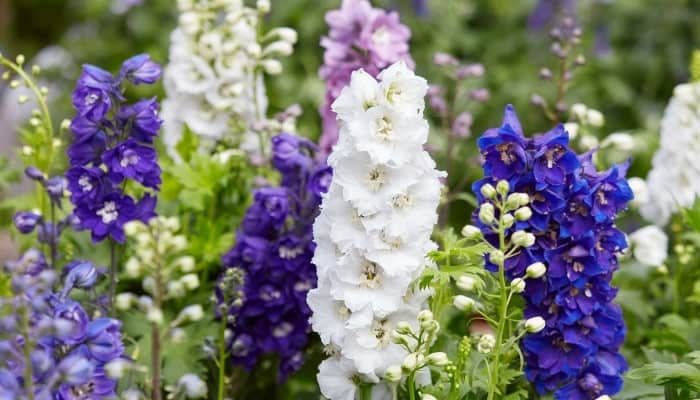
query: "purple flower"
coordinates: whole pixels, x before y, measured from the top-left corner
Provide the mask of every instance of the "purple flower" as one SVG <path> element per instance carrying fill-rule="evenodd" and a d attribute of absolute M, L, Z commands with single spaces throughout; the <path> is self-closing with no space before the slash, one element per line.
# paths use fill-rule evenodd
<path fill-rule="evenodd" d="M 90 136 L 79 138 L 73 142 L 67 151 L 70 163 L 73 166 L 80 166 L 92 164 L 96 166 L 101 163 L 101 155 L 107 147 L 107 142 L 105 132 L 98 132 L 97 134 Z"/>
<path fill-rule="evenodd" d="M 45 183 L 45 188 L 48 194 L 52 201 L 60 205 L 60 200 L 63 196 L 64 193 L 67 188 L 67 183 L 66 179 L 62 176 L 58 176 L 48 179 Z"/>
<path fill-rule="evenodd" d="M 112 105 L 112 101 L 109 92 L 103 89 L 89 86 L 79 86 L 73 93 L 72 97 L 73 101 L 73 105 L 78 112 L 80 117 L 84 117 L 93 121 L 98 121 L 104 117 L 110 109 Z"/>
<path fill-rule="evenodd" d="M 75 210 L 76 216 L 80 219 L 82 228 L 91 230 L 93 242 L 99 242 L 110 236 L 119 243 L 123 243 L 125 239 L 123 227 L 127 222 L 134 220 L 140 220 L 147 222 L 148 216 L 152 214 L 154 205 L 150 199 L 145 198 L 137 204 L 131 197 L 118 194 L 119 193 L 110 193 L 103 198 L 101 202 L 91 207 L 80 207 Z"/>
<path fill-rule="evenodd" d="M 154 137 L 156 137 L 161 126 L 162 122 L 158 116 L 159 105 L 156 98 L 141 100 L 134 104 L 122 107 L 119 111 L 118 119 L 123 126 L 130 126 L 131 130 L 129 135 L 139 141 L 148 143 L 152 143 Z"/>
<path fill-rule="evenodd" d="M 312 147 L 312 143 L 308 143 L 306 139 L 286 133 L 283 133 L 272 138 L 272 145 L 273 157 L 272 162 L 274 167 L 284 174 L 301 167 L 306 167 L 310 162 L 309 158 L 305 155 L 304 150 Z"/>
<path fill-rule="evenodd" d="M 162 72 L 160 65 L 152 61 L 149 55 L 145 54 L 140 54 L 129 59 L 124 62 L 119 73 L 119 79 L 126 79 L 135 84 L 153 84 L 159 80 Z"/>
<path fill-rule="evenodd" d="M 624 234 L 614 227 L 615 219 L 633 196 L 624 177 L 626 165 L 616 166 L 603 173 L 598 172 L 592 162 L 592 152 L 578 157 L 568 146 L 568 136 L 561 125 L 535 139 L 526 139 L 514 109 L 508 105 L 501 128 L 487 130 L 478 141 L 486 177 L 472 185 L 480 204 L 489 201 L 478 192 L 485 183 L 495 184 L 499 179 L 507 179 L 515 192 L 528 194 L 533 215 L 529 220 L 517 222 L 507 233 L 522 229 L 532 233 L 537 237 L 534 245 L 506 259 L 504 269 L 508 278 L 522 277 L 527 266 L 535 262 L 547 264 L 547 273 L 542 278 L 529 280 L 523 295 L 526 305 L 524 313 L 527 318 L 538 316 L 545 319 L 547 325 L 543 331 L 526 336 L 521 343 L 526 362 L 525 374 L 539 393 L 553 392 L 556 399 L 590 399 L 617 393 L 621 387 L 621 376 L 627 367 L 619 351 L 625 335 L 624 321 L 619 307 L 611 303 L 617 292 L 609 283 L 618 265 L 616 255 L 626 247 Z M 486 238 L 493 241 L 494 231 L 477 220 Z M 486 267 L 493 272 L 498 268 L 487 260 Z"/>
<path fill-rule="evenodd" d="M 95 121 L 87 118 L 83 116 L 77 115 L 71 122 L 70 129 L 76 136 L 79 140 L 91 137 L 96 134 L 102 130 L 102 128 L 99 121 Z"/>
<path fill-rule="evenodd" d="M 87 327 L 86 334 L 87 348 L 90 356 L 99 361 L 104 362 L 109 362 L 119 357 L 123 354 L 124 348 L 121 338 L 121 322 L 111 318 L 99 318 L 90 322 Z"/>
<path fill-rule="evenodd" d="M 38 168 L 31 166 L 30 166 L 25 169 L 25 175 L 29 178 L 38 182 L 44 182 L 46 178 L 45 174 L 38 169 Z"/>
<path fill-rule="evenodd" d="M 57 302 L 54 311 L 53 318 L 66 322 L 70 327 L 65 334 L 61 335 L 60 339 L 65 343 L 72 346 L 81 343 L 85 337 L 89 320 L 89 318 L 87 314 L 80 304 L 72 300 L 68 300 L 64 302 Z"/>
<path fill-rule="evenodd" d="M 97 280 L 99 273 L 93 264 L 86 261 L 73 261 L 64 267 L 65 280 L 64 281 L 64 287 L 69 288 L 83 288 L 81 289 L 91 288 Z"/>
<path fill-rule="evenodd" d="M 330 166 L 319 164 L 314 170 L 311 175 L 308 185 L 309 191 L 315 195 L 320 198 L 321 195 L 329 190 L 332 178 L 332 169 Z"/>
<path fill-rule="evenodd" d="M 154 148 L 141 145 L 132 139 L 128 139 L 117 146 L 105 152 L 102 157 L 104 163 L 108 168 L 110 178 L 114 184 L 120 184 L 126 178 L 130 178 L 149 188 L 158 189 L 161 183 L 160 175 L 161 171 L 160 167 L 157 162 L 157 155 Z"/>
<path fill-rule="evenodd" d="M 21 255 L 18 260 L 6 262 L 5 267 L 13 274 L 36 276 L 41 272 L 46 269 L 48 265 L 44 256 L 38 249 L 30 248 Z"/>
<path fill-rule="evenodd" d="M 23 234 L 28 234 L 34 231 L 37 225 L 41 222 L 42 216 L 31 212 L 16 212 L 13 218 L 13 221 L 16 228 Z"/>
<path fill-rule="evenodd" d="M 74 203 L 83 203 L 94 204 L 100 201 L 112 188 L 111 182 L 107 180 L 105 172 L 100 167 L 88 167 L 78 166 L 70 168 L 67 172 L 66 176 L 68 183 L 68 189 L 71 194 L 71 201 Z"/>

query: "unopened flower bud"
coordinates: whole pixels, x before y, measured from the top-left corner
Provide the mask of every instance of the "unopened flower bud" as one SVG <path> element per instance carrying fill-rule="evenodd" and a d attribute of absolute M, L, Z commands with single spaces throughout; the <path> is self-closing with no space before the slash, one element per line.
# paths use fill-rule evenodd
<path fill-rule="evenodd" d="M 435 352 L 430 354 L 426 357 L 426 362 L 431 365 L 438 366 L 443 366 L 447 364 L 448 364 L 449 360 L 445 352 Z"/>
<path fill-rule="evenodd" d="M 178 319 L 185 321 L 197 321 L 203 318 L 204 312 L 202 306 L 198 304 L 194 304 L 186 307 L 182 310 L 178 316 Z"/>
<path fill-rule="evenodd" d="M 183 256 L 178 259 L 176 263 L 180 268 L 180 269 L 183 273 L 187 273 L 193 271 L 195 266 L 195 261 L 193 257 L 191 256 Z"/>
<path fill-rule="evenodd" d="M 466 275 L 462 275 L 457 279 L 456 284 L 459 289 L 469 292 L 473 291 L 475 289 L 477 285 L 477 281 L 472 276 Z"/>
<path fill-rule="evenodd" d="M 513 193 L 509 195 L 506 201 L 506 207 L 512 210 L 516 209 L 519 207 L 527 205 L 529 203 L 530 199 L 528 195 L 524 193 Z"/>
<path fill-rule="evenodd" d="M 492 351 L 495 346 L 496 341 L 494 336 L 490 334 L 485 334 L 481 336 L 477 345 L 477 352 L 484 354 L 488 354 Z"/>
<path fill-rule="evenodd" d="M 528 266 L 526 270 L 526 275 L 528 278 L 532 278 L 534 279 L 542 277 L 546 272 L 546 266 L 541 262 L 537 262 Z"/>
<path fill-rule="evenodd" d="M 525 324 L 525 328 L 527 332 L 531 333 L 535 333 L 539 332 L 544 329 L 546 324 L 545 320 L 542 317 L 538 316 L 537 317 L 533 317 L 526 320 Z"/>
<path fill-rule="evenodd" d="M 598 397 L 594 400 L 611 400 L 613 399 L 609 396 L 607 395 L 603 395 Z"/>
<path fill-rule="evenodd" d="M 411 326 L 408 322 L 404 321 L 399 321 L 401 322 L 398 322 L 395 329 L 398 333 L 403 335 L 408 334 L 412 334 L 413 330 Z"/>
<path fill-rule="evenodd" d="M 256 7 L 260 13 L 266 14 L 270 12 L 271 6 L 270 0 L 257 0 L 256 5 Z"/>
<path fill-rule="evenodd" d="M 504 214 L 502 218 L 503 227 L 505 228 L 509 228 L 513 226 L 515 222 L 515 219 L 513 215 L 509 213 L 508 214 Z"/>
<path fill-rule="evenodd" d="M 525 290 L 526 284 L 525 280 L 519 277 L 515 278 L 511 281 L 511 286 L 512 290 L 516 293 L 521 293 Z"/>
<path fill-rule="evenodd" d="M 280 61 L 273 59 L 265 59 L 261 61 L 261 65 L 266 74 L 273 75 L 277 75 L 281 73 L 283 69 L 282 63 Z"/>
<path fill-rule="evenodd" d="M 485 197 L 491 199 L 495 197 L 496 195 L 496 190 L 493 185 L 486 183 L 480 189 L 481 194 Z"/>
<path fill-rule="evenodd" d="M 585 118 L 588 123 L 589 124 L 594 127 L 602 127 L 604 124 L 604 119 L 603 115 L 600 111 L 592 109 L 588 109 L 586 112 Z"/>
<path fill-rule="evenodd" d="M 506 196 L 510 190 L 510 186 L 507 180 L 499 180 L 497 183 L 496 187 L 496 191 L 502 196 Z"/>
<path fill-rule="evenodd" d="M 580 103 L 576 103 L 571 106 L 571 112 L 579 121 L 583 121 L 586 117 L 586 113 L 588 109 L 584 104 Z"/>
<path fill-rule="evenodd" d="M 156 324 L 160 324 L 162 323 L 164 318 L 162 310 L 159 308 L 154 307 L 150 307 L 147 312 L 147 320 L 151 322 Z"/>
<path fill-rule="evenodd" d="M 126 371 L 129 365 L 128 361 L 122 358 L 118 358 L 104 365 L 104 370 L 107 376 L 114 379 L 121 379 Z"/>
<path fill-rule="evenodd" d="M 453 298 L 453 305 L 458 309 L 462 311 L 469 311 L 473 309 L 475 305 L 475 301 L 471 298 L 463 295 L 458 295 Z"/>
<path fill-rule="evenodd" d="M 266 36 L 273 37 L 277 37 L 281 40 L 285 41 L 292 44 L 296 43 L 298 39 L 297 31 L 291 28 L 287 27 L 279 27 L 271 30 Z"/>
<path fill-rule="evenodd" d="M 115 296 L 114 300 L 114 304 L 116 308 L 120 310 L 125 311 L 131 308 L 132 304 L 136 302 L 136 298 L 133 294 L 129 293 L 120 293 Z"/>
<path fill-rule="evenodd" d="M 185 286 L 188 290 L 193 290 L 200 286 L 200 282 L 198 276 L 195 274 L 188 274 L 183 276 L 180 280 Z"/>
<path fill-rule="evenodd" d="M 15 59 L 17 65 L 20 66 L 22 66 L 24 64 L 25 60 L 25 56 L 21 54 L 19 54 L 18 56 L 17 54 L 16 61 Z"/>
<path fill-rule="evenodd" d="M 205 382 L 195 374 L 189 373 L 184 375 L 178 380 L 177 385 L 177 392 L 184 394 L 186 398 L 190 398 L 193 399 L 205 397 L 207 394 L 207 386 Z"/>
<path fill-rule="evenodd" d="M 473 225 L 466 225 L 461 229 L 461 234 L 467 239 L 471 240 L 475 240 L 480 239 L 483 235 L 480 229 L 477 227 Z"/>
<path fill-rule="evenodd" d="M 529 220 L 532 216 L 532 211 L 529 207 L 525 206 L 520 208 L 515 211 L 515 218 L 519 221 L 525 221 Z"/>
<path fill-rule="evenodd" d="M 263 51 L 263 55 L 267 56 L 268 55 L 273 55 L 288 56 L 292 54 L 294 50 L 293 51 L 293 47 L 290 42 L 284 41 L 276 41 L 265 47 Z"/>
<path fill-rule="evenodd" d="M 489 258 L 492 263 L 497 265 L 501 265 L 503 264 L 505 260 L 505 256 L 502 251 L 498 250 L 495 250 L 490 253 L 489 254 Z"/>
<path fill-rule="evenodd" d="M 437 400 L 437 398 L 432 395 L 427 393 L 422 393 L 424 394 L 421 394 L 420 400 Z"/>
<path fill-rule="evenodd" d="M 387 368 L 385 372 L 384 379 L 389 382 L 398 382 L 400 381 L 402 377 L 402 373 L 401 366 L 397 365 L 392 365 Z"/>
<path fill-rule="evenodd" d="M 489 225 L 493 223 L 495 219 L 495 211 L 493 205 L 489 203 L 481 204 L 478 215 L 479 220 L 483 223 Z"/>
<path fill-rule="evenodd" d="M 423 360 L 423 356 L 417 353 L 411 353 L 405 357 L 401 366 L 404 371 L 413 371 L 421 364 Z"/>
<path fill-rule="evenodd" d="M 531 233 L 520 230 L 513 233 L 511 237 L 511 240 L 515 245 L 523 247 L 529 247 L 535 244 L 536 237 Z"/>

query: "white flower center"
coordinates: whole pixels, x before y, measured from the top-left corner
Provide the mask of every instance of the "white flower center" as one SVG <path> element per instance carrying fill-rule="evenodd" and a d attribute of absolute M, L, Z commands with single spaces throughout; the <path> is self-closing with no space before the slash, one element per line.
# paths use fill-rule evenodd
<path fill-rule="evenodd" d="M 371 261 L 365 260 L 362 267 L 362 280 L 360 283 L 360 287 L 368 288 L 373 289 L 379 286 L 380 282 L 379 275 L 377 269 L 377 264 Z"/>
<path fill-rule="evenodd" d="M 400 86 L 395 83 L 392 83 L 389 87 L 386 94 L 386 97 L 389 102 L 390 103 L 395 104 L 393 103 L 398 103 L 403 93 L 403 91 Z"/>
<path fill-rule="evenodd" d="M 273 332 L 273 336 L 277 338 L 281 338 L 286 336 L 290 333 L 291 333 L 293 329 L 293 325 L 290 323 L 285 321 L 279 324 L 274 328 Z"/>
<path fill-rule="evenodd" d="M 300 247 L 294 247 L 292 248 L 281 246 L 278 251 L 279 256 L 283 259 L 291 259 L 295 258 L 303 252 L 303 249 Z"/>
<path fill-rule="evenodd" d="M 79 178 L 78 183 L 83 192 L 87 192 L 92 190 L 93 188 L 92 184 L 90 182 L 90 178 L 85 175 L 83 175 Z"/>
<path fill-rule="evenodd" d="M 407 208 L 412 205 L 413 200 L 411 196 L 407 194 L 399 194 L 397 195 L 393 196 L 392 203 L 394 207 L 402 209 Z"/>
<path fill-rule="evenodd" d="M 336 305 L 336 310 L 339 315 L 344 319 L 348 318 L 350 314 L 350 310 L 341 302 L 337 302 Z"/>
<path fill-rule="evenodd" d="M 372 40 L 375 44 L 380 45 L 386 45 L 389 43 L 390 39 L 390 34 L 387 29 L 384 28 L 386 27 L 381 27 L 375 31 L 372 35 Z"/>
<path fill-rule="evenodd" d="M 402 247 L 403 243 L 400 237 L 394 236 L 390 236 L 384 231 L 383 230 L 380 234 L 380 238 L 385 244 L 389 245 L 392 250 L 394 250 L 398 249 Z"/>
<path fill-rule="evenodd" d="M 392 121 L 386 116 L 383 116 L 376 121 L 377 125 L 377 134 L 381 140 L 385 142 L 391 140 L 394 132 L 393 125 Z"/>
<path fill-rule="evenodd" d="M 136 152 L 129 152 L 124 155 L 124 157 L 120 160 L 120 164 L 122 168 L 126 168 L 127 166 L 132 165 L 132 166 L 137 164 L 140 158 Z"/>
<path fill-rule="evenodd" d="M 382 166 L 377 166 L 369 172 L 367 179 L 368 179 L 368 185 L 371 190 L 376 191 L 380 189 L 386 180 L 386 172 Z"/>
<path fill-rule="evenodd" d="M 119 215 L 116 205 L 114 201 L 108 201 L 104 203 L 103 207 L 96 212 L 97 215 L 101 217 L 104 224 L 109 224 L 117 219 Z"/>
<path fill-rule="evenodd" d="M 372 324 L 372 332 L 376 339 L 378 339 L 379 343 L 378 347 L 382 348 L 386 346 L 391 343 L 389 332 L 386 325 L 387 320 L 386 319 L 382 320 L 374 320 Z"/>
<path fill-rule="evenodd" d="M 99 96 L 93 93 L 90 94 L 86 96 L 84 101 L 86 106 L 90 106 L 94 104 L 99 98 Z"/>

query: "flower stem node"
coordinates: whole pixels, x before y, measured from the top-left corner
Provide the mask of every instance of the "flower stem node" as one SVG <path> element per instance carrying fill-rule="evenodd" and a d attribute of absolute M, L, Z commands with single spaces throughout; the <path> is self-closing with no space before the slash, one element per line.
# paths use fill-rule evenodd
<path fill-rule="evenodd" d="M 525 328 L 527 332 L 532 333 L 536 333 L 541 331 L 545 328 L 546 324 L 545 320 L 541 317 L 537 316 L 538 317 L 533 317 L 526 320 L 525 324 Z"/>
<path fill-rule="evenodd" d="M 472 298 L 462 295 L 458 295 L 453 298 L 453 305 L 458 309 L 465 312 L 473 310 L 475 306 L 476 302 Z"/>

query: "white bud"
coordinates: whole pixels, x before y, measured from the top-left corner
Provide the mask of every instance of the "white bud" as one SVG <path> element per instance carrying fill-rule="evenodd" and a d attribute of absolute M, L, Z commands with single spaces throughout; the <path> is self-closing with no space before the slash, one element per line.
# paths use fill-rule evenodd
<path fill-rule="evenodd" d="M 404 321 L 399 321 L 401 322 L 398 322 L 395 329 L 399 334 L 403 335 L 408 334 L 412 334 L 413 330 L 411 326 L 408 322 Z"/>
<path fill-rule="evenodd" d="M 513 233 L 511 237 L 512 243 L 518 246 L 525 247 L 529 247 L 535 244 L 536 237 L 531 233 L 520 230 Z"/>
<path fill-rule="evenodd" d="M 162 310 L 159 308 L 154 307 L 150 307 L 147 312 L 146 316 L 148 321 L 149 321 L 156 324 L 162 324 L 164 318 Z"/>
<path fill-rule="evenodd" d="M 287 27 L 280 27 L 272 29 L 267 36 L 272 37 L 277 37 L 286 42 L 293 44 L 297 42 L 298 36 L 297 31 L 291 28 Z"/>
<path fill-rule="evenodd" d="M 529 196 L 525 193 L 513 193 L 508 196 L 506 202 L 506 206 L 510 209 L 516 209 L 519 207 L 524 206 L 528 204 L 530 200 Z"/>
<path fill-rule="evenodd" d="M 26 145 L 22 147 L 21 151 L 23 155 L 28 156 L 32 155 L 34 152 L 34 150 L 29 146 Z"/>
<path fill-rule="evenodd" d="M 177 343 L 181 343 L 185 341 L 187 337 L 187 335 L 184 329 L 175 327 L 177 328 L 175 328 L 171 329 L 170 336 L 171 341 Z"/>
<path fill-rule="evenodd" d="M 145 296 L 140 296 L 138 299 L 138 303 L 139 309 L 143 311 L 143 312 L 147 312 L 152 306 L 153 302 L 152 297 L 148 296 L 143 295 Z"/>
<path fill-rule="evenodd" d="M 625 133 L 620 132 L 616 133 L 613 133 L 607 136 L 601 143 L 601 147 L 610 147 L 616 150 L 623 152 L 628 152 L 632 151 L 635 147 L 635 141 L 632 135 Z"/>
<path fill-rule="evenodd" d="M 136 234 L 142 230 L 143 224 L 142 222 L 138 221 L 129 221 L 131 222 L 127 222 L 124 226 L 124 232 L 125 232 L 127 236 L 135 236 Z"/>
<path fill-rule="evenodd" d="M 195 264 L 195 259 L 191 256 L 184 256 L 177 259 L 176 263 L 179 267 L 182 272 L 185 273 L 191 272 L 194 270 Z"/>
<path fill-rule="evenodd" d="M 594 400 L 611 400 L 613 399 L 609 396 L 607 395 L 603 395 L 598 397 Z"/>
<path fill-rule="evenodd" d="M 477 281 L 472 276 L 466 275 L 462 275 L 457 279 L 456 284 L 459 289 L 469 292 L 474 290 L 477 285 Z"/>
<path fill-rule="evenodd" d="M 272 59 L 265 59 L 260 62 L 263 69 L 267 74 L 272 75 L 277 75 L 281 73 L 283 69 L 282 63 L 278 60 Z"/>
<path fill-rule="evenodd" d="M 144 278 L 143 277 L 142 286 L 145 291 L 150 293 L 154 293 L 155 289 L 155 280 L 152 276 L 148 276 Z"/>
<path fill-rule="evenodd" d="M 599 111 L 594 109 L 588 109 L 586 112 L 585 119 L 587 123 L 594 127 L 602 127 L 604 124 L 604 118 L 603 114 Z"/>
<path fill-rule="evenodd" d="M 426 359 L 427 363 L 431 365 L 438 366 L 442 366 L 446 365 L 449 361 L 448 357 L 447 357 L 446 353 L 442 352 L 435 352 L 430 354 L 429 354 Z"/>
<path fill-rule="evenodd" d="M 112 361 L 111 361 L 104 365 L 104 370 L 107 376 L 114 379 L 121 379 L 124 375 L 125 372 L 129 366 L 129 363 L 125 360 L 121 358 L 118 358 Z"/>
<path fill-rule="evenodd" d="M 28 96 L 24 95 L 20 95 L 18 98 L 18 102 L 19 104 L 23 104 L 27 102 L 29 100 Z"/>
<path fill-rule="evenodd" d="M 526 277 L 536 279 L 541 277 L 545 274 L 547 269 L 545 265 L 541 262 L 535 262 L 527 267 L 526 272 Z"/>
<path fill-rule="evenodd" d="M 515 219 L 513 215 L 508 213 L 509 214 L 504 214 L 502 218 L 503 227 L 505 228 L 509 228 L 512 227 L 515 221 Z"/>
<path fill-rule="evenodd" d="M 200 27 L 200 22 L 199 15 L 195 12 L 189 11 L 181 14 L 179 18 L 179 24 L 184 32 L 189 35 L 194 35 L 199 31 Z"/>
<path fill-rule="evenodd" d="M 475 305 L 475 301 L 471 298 L 463 295 L 458 295 L 453 298 L 453 305 L 458 309 L 462 311 L 469 311 L 473 309 Z"/>
<path fill-rule="evenodd" d="M 263 51 L 263 56 L 273 55 L 288 56 L 293 53 L 293 46 L 289 42 L 285 41 L 276 41 L 265 47 Z"/>
<path fill-rule="evenodd" d="M 433 395 L 426 393 L 422 393 L 424 394 L 421 394 L 420 400 L 438 400 Z"/>
<path fill-rule="evenodd" d="M 519 221 L 525 221 L 529 220 L 532 216 L 532 211 L 530 207 L 525 206 L 520 208 L 515 211 L 515 218 Z"/>
<path fill-rule="evenodd" d="M 21 54 L 20 54 L 16 57 L 16 61 L 15 59 L 17 65 L 22 66 L 24 64 L 25 60 L 25 56 Z"/>
<path fill-rule="evenodd" d="M 478 216 L 479 220 L 483 223 L 489 225 L 493 223 L 495 218 L 495 211 L 493 205 L 489 203 L 485 203 L 480 206 Z"/>
<path fill-rule="evenodd" d="M 477 227 L 473 225 L 466 225 L 461 229 L 461 234 L 466 238 L 470 240 L 474 240 L 478 239 L 482 237 L 482 233 L 480 229 Z"/>
<path fill-rule="evenodd" d="M 270 0 L 257 0 L 256 7 L 257 8 L 259 12 L 266 14 L 266 13 L 270 12 L 271 7 Z"/>
<path fill-rule="evenodd" d="M 578 123 L 574 122 L 569 122 L 564 124 L 565 131 L 566 130 L 569 134 L 569 138 L 572 140 L 576 138 L 578 134 L 579 128 L 580 127 Z"/>
<path fill-rule="evenodd" d="M 419 367 L 422 362 L 424 357 L 417 353 L 409 353 L 404 359 L 402 365 L 402 369 L 406 371 L 412 371 Z"/>
<path fill-rule="evenodd" d="M 496 187 L 496 191 L 502 196 L 506 196 L 510 190 L 510 186 L 507 180 L 499 180 L 497 183 Z"/>
<path fill-rule="evenodd" d="M 417 319 L 421 324 L 427 322 L 432 321 L 434 317 L 433 318 L 433 313 L 429 310 L 423 310 L 418 314 Z"/>
<path fill-rule="evenodd" d="M 184 284 L 187 289 L 192 290 L 196 289 L 200 284 L 199 277 L 195 274 L 187 274 L 180 278 L 180 281 Z"/>
<path fill-rule="evenodd" d="M 588 109 L 584 104 L 580 103 L 576 103 L 571 106 L 571 112 L 579 121 L 583 121 L 585 119 L 587 110 Z"/>
<path fill-rule="evenodd" d="M 187 246 L 187 240 L 185 236 L 181 235 L 178 235 L 171 238 L 170 242 L 172 247 L 174 251 L 178 252 L 184 250 Z"/>
<path fill-rule="evenodd" d="M 598 146 L 599 142 L 597 138 L 595 136 L 591 135 L 583 135 L 580 140 L 580 143 L 583 149 L 589 150 L 594 148 Z"/>
<path fill-rule="evenodd" d="M 495 346 L 496 341 L 494 336 L 490 334 L 485 334 L 481 336 L 477 345 L 477 350 L 479 353 L 486 354 L 491 353 L 491 352 Z"/>
<path fill-rule="evenodd" d="M 192 399 L 205 397 L 207 394 L 207 386 L 205 382 L 200 378 L 197 375 L 189 373 L 184 375 L 178 380 L 177 384 L 178 392 L 184 393 L 185 396 Z"/>
<path fill-rule="evenodd" d="M 634 199 L 632 200 L 632 204 L 637 205 L 641 205 L 649 202 L 650 198 L 650 191 L 646 181 L 644 179 L 637 177 L 632 177 L 628 179 L 628 183 L 634 195 Z"/>
<path fill-rule="evenodd" d="M 184 308 L 178 315 L 177 319 L 181 319 L 184 321 L 189 321 L 193 322 L 202 319 L 204 315 L 204 312 L 202 306 L 198 304 L 194 304 L 196 305 L 191 305 Z"/>
<path fill-rule="evenodd" d="M 402 373 L 401 366 L 397 365 L 390 365 L 386 370 L 384 375 L 384 379 L 389 382 L 395 382 L 393 383 L 400 381 L 402 377 Z"/>
<path fill-rule="evenodd" d="M 496 190 L 493 186 L 493 185 L 486 183 L 481 187 L 480 191 L 483 196 L 489 199 L 493 199 L 496 195 Z"/>
<path fill-rule="evenodd" d="M 545 320 L 542 317 L 538 316 L 537 317 L 533 317 L 526 320 L 525 324 L 525 328 L 527 332 L 531 333 L 535 333 L 539 332 L 544 329 L 546 324 Z"/>
<path fill-rule="evenodd" d="M 525 280 L 519 277 L 515 278 L 511 281 L 511 286 L 512 290 L 516 293 L 521 293 L 525 290 L 526 284 Z"/>
<path fill-rule="evenodd" d="M 114 306 L 118 309 L 124 311 L 130 309 L 132 305 L 136 302 L 136 298 L 133 294 L 129 293 L 120 293 L 115 296 L 114 301 Z"/>
<path fill-rule="evenodd" d="M 166 287 L 168 296 L 175 298 L 179 298 L 183 297 L 186 293 L 185 288 L 182 282 L 177 280 L 172 280 L 167 283 Z"/>

